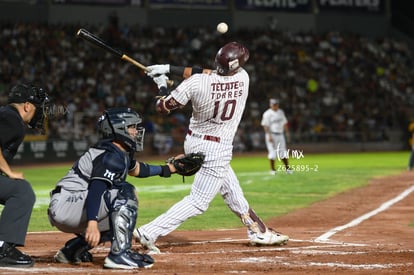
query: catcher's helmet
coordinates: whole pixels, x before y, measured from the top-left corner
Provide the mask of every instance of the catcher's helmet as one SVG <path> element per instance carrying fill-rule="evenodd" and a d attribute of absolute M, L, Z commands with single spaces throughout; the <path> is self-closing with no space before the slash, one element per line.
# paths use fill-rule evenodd
<path fill-rule="evenodd" d="M 143 147 L 145 130 L 143 127 L 138 127 L 138 125 L 142 123 L 142 119 L 139 114 L 134 111 L 130 108 L 124 107 L 114 107 L 106 110 L 103 114 L 98 120 L 98 129 L 101 134 L 103 138 L 109 138 L 116 141 L 120 143 L 124 146 L 127 151 L 142 151 Z M 136 136 L 131 136 L 128 131 L 128 127 L 134 125 L 137 131 Z"/>
<path fill-rule="evenodd" d="M 249 58 L 249 53 L 248 49 L 241 44 L 237 42 L 230 42 L 219 49 L 216 55 L 215 60 L 216 69 L 219 75 L 227 75 L 231 74 L 237 70 L 244 65 Z"/>
<path fill-rule="evenodd" d="M 50 99 L 48 95 L 44 89 L 35 86 L 30 84 L 17 84 L 11 88 L 10 92 L 8 96 L 8 104 L 17 103 L 22 103 L 29 102 L 36 106 L 36 110 L 34 115 L 28 125 L 32 128 L 35 128 L 43 130 L 43 125 L 45 117 L 47 117 L 49 105 L 50 105 Z"/>

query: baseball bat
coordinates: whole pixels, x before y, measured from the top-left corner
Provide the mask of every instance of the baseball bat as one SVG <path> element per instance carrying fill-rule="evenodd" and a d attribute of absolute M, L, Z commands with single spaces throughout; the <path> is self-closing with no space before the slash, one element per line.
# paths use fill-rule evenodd
<path fill-rule="evenodd" d="M 146 72 L 148 71 L 147 67 L 131 57 L 117 49 L 114 48 L 108 44 L 100 38 L 86 30 L 82 28 L 77 31 L 77 36 L 103 49 L 120 58 L 125 61 L 129 62 L 142 70 Z M 171 80 L 167 80 L 167 84 L 171 86 L 173 85 L 173 81 Z"/>

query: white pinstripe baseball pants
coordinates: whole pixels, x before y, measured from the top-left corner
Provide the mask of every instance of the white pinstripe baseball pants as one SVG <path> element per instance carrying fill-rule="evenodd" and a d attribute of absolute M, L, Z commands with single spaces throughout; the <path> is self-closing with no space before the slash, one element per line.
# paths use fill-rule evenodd
<path fill-rule="evenodd" d="M 195 175 L 190 194 L 174 205 L 166 212 L 162 214 L 149 223 L 140 227 L 139 231 L 143 232 L 146 236 L 155 242 L 159 236 L 165 236 L 174 230 L 189 218 L 202 214 L 208 209 L 210 203 L 219 192 L 228 206 L 232 211 L 241 215 L 249 212 L 249 204 L 245 198 L 236 175 L 230 165 L 232 157 L 232 144 L 221 143 L 205 140 L 201 138 L 187 135 L 184 145 L 185 153 L 198 152 L 204 152 L 206 155 L 205 161 L 199 172 Z"/>

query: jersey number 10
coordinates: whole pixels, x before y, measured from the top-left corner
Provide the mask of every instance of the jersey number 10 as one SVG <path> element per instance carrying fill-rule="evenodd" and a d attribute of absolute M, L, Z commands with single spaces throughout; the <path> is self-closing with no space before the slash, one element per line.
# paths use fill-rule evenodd
<path fill-rule="evenodd" d="M 232 99 L 233 100 L 228 100 L 224 102 L 224 106 L 223 106 L 221 114 L 219 116 L 220 103 L 222 103 L 222 101 L 215 101 L 214 105 L 215 105 L 213 117 L 215 119 L 219 118 L 222 122 L 223 121 L 231 120 L 234 114 L 236 106 L 236 100 Z"/>

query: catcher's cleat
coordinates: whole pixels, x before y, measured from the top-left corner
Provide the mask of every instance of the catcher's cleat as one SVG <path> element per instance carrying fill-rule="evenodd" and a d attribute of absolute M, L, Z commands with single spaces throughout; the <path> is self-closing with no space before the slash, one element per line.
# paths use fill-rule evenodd
<path fill-rule="evenodd" d="M 72 256 L 65 254 L 65 250 L 66 249 L 62 248 L 55 254 L 54 259 L 56 262 L 63 263 L 79 264 L 82 262 L 91 262 L 93 261 L 93 257 L 91 253 L 87 251 L 83 251 L 82 253 L 78 253 L 81 251 L 78 251 Z"/>
<path fill-rule="evenodd" d="M 90 248 L 82 236 L 78 236 L 66 242 L 65 246 L 58 251 L 54 257 L 55 262 L 64 263 L 79 264 L 82 262 L 92 262 L 93 260 L 92 254 L 88 252 Z"/>
<path fill-rule="evenodd" d="M 105 268 L 120 269 L 126 269 L 147 268 L 152 268 L 154 261 L 151 256 L 144 254 L 139 253 L 129 249 L 118 255 L 113 254 L 112 252 L 105 258 L 104 265 Z"/>
<path fill-rule="evenodd" d="M 277 232 L 272 229 L 268 228 L 264 233 L 259 232 L 259 233 L 254 232 L 249 230 L 248 233 L 248 237 L 250 241 L 250 244 L 255 245 L 284 245 L 288 242 L 289 238 L 287 235 L 283 235 L 282 233 Z"/>
<path fill-rule="evenodd" d="M 134 238 L 135 236 L 136 241 L 140 242 L 141 245 L 146 249 L 147 249 L 147 254 L 153 255 L 156 254 L 161 254 L 161 252 L 159 248 L 157 247 L 156 246 L 154 242 L 148 237 L 137 229 L 136 228 L 133 232 Z"/>

